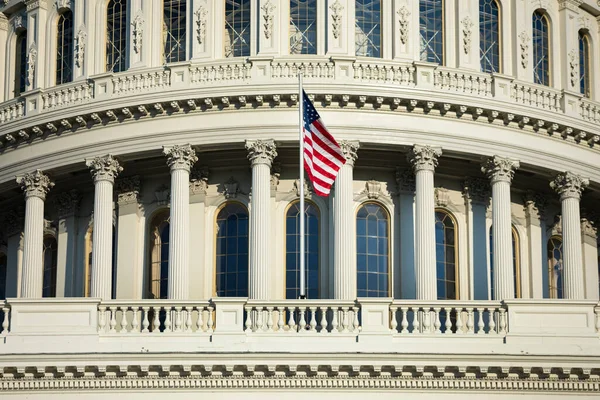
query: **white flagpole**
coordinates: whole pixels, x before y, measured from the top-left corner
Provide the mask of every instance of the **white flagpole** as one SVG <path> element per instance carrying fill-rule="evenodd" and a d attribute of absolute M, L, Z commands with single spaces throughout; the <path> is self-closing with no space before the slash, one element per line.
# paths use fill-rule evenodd
<path fill-rule="evenodd" d="M 303 128 L 304 121 L 303 120 L 303 94 L 302 73 L 298 72 L 299 84 L 299 160 L 300 158 L 299 167 L 299 174 L 300 220 L 299 224 L 300 246 L 300 299 L 306 298 L 305 267 L 305 237 L 304 233 L 305 229 L 304 194 L 304 151 Z"/>

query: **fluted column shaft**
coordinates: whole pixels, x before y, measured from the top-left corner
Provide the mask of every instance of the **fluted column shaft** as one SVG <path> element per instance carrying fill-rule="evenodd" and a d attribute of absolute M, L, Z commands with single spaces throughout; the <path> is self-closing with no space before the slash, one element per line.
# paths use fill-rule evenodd
<path fill-rule="evenodd" d="M 17 178 L 17 181 L 25 193 L 26 201 L 23 252 L 23 262 L 21 282 L 21 297 L 26 298 L 41 298 L 43 287 L 43 239 L 44 217 L 44 204 L 47 193 L 54 185 L 47 176 L 37 169 L 36 171 Z"/>
<path fill-rule="evenodd" d="M 168 290 L 167 295 L 169 299 L 185 300 L 189 299 L 189 180 L 191 167 L 197 160 L 195 152 L 190 145 L 181 146 L 165 147 L 163 151 L 168 159 L 167 163 L 170 167 L 171 179 L 169 242 L 168 277 Z"/>
<path fill-rule="evenodd" d="M 562 212 L 563 259 L 563 270 L 564 298 L 580 300 L 585 299 L 585 290 L 584 286 L 581 238 L 580 203 L 581 193 L 589 184 L 589 180 L 576 175 L 569 172 L 565 172 L 558 175 L 550 185 L 560 196 Z"/>
<path fill-rule="evenodd" d="M 353 209 L 353 170 L 359 146 L 359 142 L 340 141 L 340 145 L 347 162 L 341 167 L 336 178 L 335 183 L 333 202 L 334 253 L 334 298 L 341 300 L 352 300 L 356 298 L 357 292 L 356 249 L 355 224 Z"/>
<path fill-rule="evenodd" d="M 270 140 L 255 140 L 246 142 L 246 147 L 249 153 L 248 157 L 251 163 L 252 171 L 252 192 L 250 216 L 249 261 L 249 299 L 267 300 L 271 298 L 272 276 L 270 269 L 270 255 L 271 251 L 270 234 L 271 229 L 270 200 L 270 183 L 271 177 L 270 170 L 273 160 L 277 155 L 274 142 Z"/>
<path fill-rule="evenodd" d="M 420 300 L 437 300 L 435 237 L 434 175 L 438 157 L 442 155 L 441 149 L 428 146 L 415 145 L 409 153 L 408 158 L 412 165 L 415 173 L 415 243 L 416 281 L 416 297 Z"/>
<path fill-rule="evenodd" d="M 513 259 L 510 186 L 515 170 L 519 168 L 518 161 L 496 156 L 488 159 L 482 167 L 482 172 L 486 174 L 490 180 L 492 191 L 492 227 L 494 282 L 494 300 L 515 299 Z"/>
<path fill-rule="evenodd" d="M 112 272 L 113 242 L 112 238 L 113 230 L 113 187 L 115 178 L 123 169 L 111 154 L 86 161 L 92 175 L 95 187 L 94 202 L 94 221 L 92 237 L 92 248 L 91 297 L 110 299 L 112 295 Z"/>

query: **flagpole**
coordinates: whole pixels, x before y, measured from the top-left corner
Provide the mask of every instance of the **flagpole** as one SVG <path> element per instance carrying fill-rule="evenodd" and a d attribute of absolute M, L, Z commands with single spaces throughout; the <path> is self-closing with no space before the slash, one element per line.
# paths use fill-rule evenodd
<path fill-rule="evenodd" d="M 305 230 L 304 193 L 304 148 L 303 127 L 304 123 L 303 118 L 303 93 L 302 72 L 298 72 L 299 86 L 299 155 L 299 191 L 300 219 L 299 223 L 300 247 L 300 299 L 306 299 L 305 264 Z"/>

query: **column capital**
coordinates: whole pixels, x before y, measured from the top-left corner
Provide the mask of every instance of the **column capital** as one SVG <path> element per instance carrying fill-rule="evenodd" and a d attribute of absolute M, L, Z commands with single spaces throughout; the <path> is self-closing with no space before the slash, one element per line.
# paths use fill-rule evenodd
<path fill-rule="evenodd" d="M 506 182 L 511 183 L 515 172 L 520 166 L 519 161 L 513 159 L 497 156 L 496 155 L 485 160 L 482 165 L 481 170 L 490 180 L 492 184 L 499 182 Z"/>
<path fill-rule="evenodd" d="M 527 217 L 531 218 L 529 217 L 541 218 L 545 211 L 547 200 L 543 195 L 532 190 L 527 190 L 523 196 L 524 208 Z"/>
<path fill-rule="evenodd" d="M 489 182 L 482 178 L 471 177 L 467 177 L 463 183 L 463 196 L 465 200 L 473 203 L 488 204 L 490 196 L 490 191 Z"/>
<path fill-rule="evenodd" d="M 114 184 L 114 180 L 123 169 L 118 162 L 112 155 L 109 154 L 105 156 L 98 156 L 92 159 L 87 159 L 86 164 L 90 170 L 90 171 L 95 183 L 99 181 L 108 181 Z"/>
<path fill-rule="evenodd" d="M 403 193 L 401 192 L 414 193 L 415 191 L 415 187 L 416 185 L 414 172 L 410 169 L 407 169 L 399 167 L 396 170 L 396 181 L 398 192 Z"/>
<path fill-rule="evenodd" d="M 120 179 L 115 182 L 115 190 L 117 193 L 117 201 L 118 205 L 122 206 L 124 205 L 138 203 L 140 194 L 141 186 L 140 179 L 138 175 Z"/>
<path fill-rule="evenodd" d="M 163 146 L 163 153 L 167 158 L 167 164 L 170 168 L 171 171 L 182 169 L 190 172 L 191 168 L 196 161 L 198 161 L 195 150 L 191 147 L 190 143 L 185 145 Z"/>
<path fill-rule="evenodd" d="M 581 0 L 558 0 L 559 6 L 559 11 L 561 11 L 565 9 L 578 13 L 580 5 L 581 5 L 583 1 Z"/>
<path fill-rule="evenodd" d="M 16 177 L 18 183 L 25 194 L 25 198 L 34 197 L 38 197 L 45 201 L 46 196 L 48 192 L 54 185 L 54 184 L 47 175 L 45 175 L 41 170 L 37 170 L 32 173 L 28 173 L 24 175 Z"/>
<path fill-rule="evenodd" d="M 62 217 L 73 215 L 78 209 L 81 201 L 81 194 L 76 190 L 74 189 L 67 192 L 62 192 L 58 194 L 54 200 L 54 204 L 58 211 L 59 216 Z"/>
<path fill-rule="evenodd" d="M 27 12 L 33 11 L 34 10 L 38 8 L 42 8 L 45 9 L 47 8 L 47 4 L 46 0 L 26 0 L 25 3 Z"/>
<path fill-rule="evenodd" d="M 415 173 L 422 170 L 434 171 L 438 164 L 438 159 L 442 154 L 442 149 L 439 147 L 437 147 L 426 145 L 415 144 L 411 149 L 407 155 L 407 159 L 413 167 Z"/>
<path fill-rule="evenodd" d="M 261 164 L 265 164 L 271 167 L 273 161 L 277 155 L 276 147 L 274 142 L 271 138 L 266 140 L 247 140 L 245 144 L 246 150 L 248 150 L 248 158 L 253 166 Z"/>
<path fill-rule="evenodd" d="M 358 158 L 357 153 L 360 146 L 359 141 L 340 140 L 338 143 L 346 160 L 346 164 L 352 167 L 354 167 L 355 162 Z"/>
<path fill-rule="evenodd" d="M 589 180 L 573 173 L 567 171 L 557 175 L 554 180 L 550 182 L 550 187 L 559 195 L 561 200 L 568 198 L 575 198 L 580 200 L 582 192 L 589 184 Z"/>

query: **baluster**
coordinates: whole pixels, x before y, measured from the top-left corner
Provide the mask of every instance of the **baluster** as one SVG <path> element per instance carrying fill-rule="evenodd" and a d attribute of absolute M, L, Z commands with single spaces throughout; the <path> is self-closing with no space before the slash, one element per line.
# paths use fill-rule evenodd
<path fill-rule="evenodd" d="M 423 330 L 423 334 L 427 334 L 431 333 L 431 319 L 430 321 L 431 315 L 430 307 L 423 307 L 423 324 L 422 322 Z"/>
<path fill-rule="evenodd" d="M 359 322 L 358 313 L 359 315 L 360 308 L 358 307 L 352 307 L 354 319 L 353 317 L 353 332 L 359 333 L 358 332 L 360 323 Z"/>
<path fill-rule="evenodd" d="M 182 311 L 182 307 L 180 306 L 176 306 L 178 307 L 175 307 L 176 312 L 175 313 L 175 331 L 177 332 L 181 332 L 182 330 L 182 317 L 181 313 Z"/>
<path fill-rule="evenodd" d="M 288 307 L 289 319 L 288 325 L 289 327 L 288 332 L 291 332 L 296 331 L 296 325 L 294 317 L 295 309 L 295 307 Z"/>
<path fill-rule="evenodd" d="M 165 328 L 163 332 L 168 333 L 173 331 L 172 326 L 171 316 L 172 312 L 171 306 L 166 306 L 168 307 L 164 307 L 165 313 L 165 320 L 164 324 Z"/>
<path fill-rule="evenodd" d="M 147 307 L 142 307 L 143 315 L 142 328 L 142 332 L 144 333 L 148 333 L 149 331 L 149 321 L 148 317 L 149 307 L 145 306 Z"/>
<path fill-rule="evenodd" d="M 208 314 L 207 331 L 212 333 L 213 331 L 214 324 L 213 313 L 214 308 L 210 306 L 208 308 Z"/>
<path fill-rule="evenodd" d="M 458 307 L 454 310 L 456 310 L 456 334 L 462 334 L 464 333 L 463 328 L 463 320 L 462 322 L 463 316 L 462 307 Z"/>
<path fill-rule="evenodd" d="M 421 313 L 420 307 L 415 307 L 417 308 L 413 308 L 413 334 L 417 334 L 421 333 L 420 321 Z"/>
<path fill-rule="evenodd" d="M 305 331 L 306 326 L 305 311 L 305 307 L 301 307 L 303 306 L 299 307 L 300 316 L 299 327 L 299 332 L 304 333 Z"/>
<path fill-rule="evenodd" d="M 453 308 L 451 307 L 447 307 L 445 308 L 444 309 L 446 318 L 445 325 L 445 334 L 451 334 L 452 332 L 452 323 L 451 316 Z"/>
<path fill-rule="evenodd" d="M 262 331 L 266 330 L 266 324 L 264 324 L 263 311 L 263 307 L 257 307 L 256 316 L 257 314 L 257 322 L 258 330 Z"/>
<path fill-rule="evenodd" d="M 278 315 L 278 322 L 277 324 L 279 333 L 284 331 L 285 322 L 284 319 L 285 307 L 277 307 Z"/>
<path fill-rule="evenodd" d="M 272 332 L 273 332 L 273 327 L 274 323 L 273 318 L 273 307 L 267 307 L 268 314 L 267 317 L 267 331 Z"/>
<path fill-rule="evenodd" d="M 497 334 L 496 329 L 496 321 L 495 323 L 496 315 L 496 311 L 495 307 L 491 307 L 493 308 L 489 309 L 489 327 L 488 334 Z"/>
<path fill-rule="evenodd" d="M 339 309 L 336 307 L 332 307 L 332 318 L 331 327 L 332 325 L 331 333 L 336 333 L 339 331 L 338 328 L 339 324 L 338 323 L 338 317 Z"/>
<path fill-rule="evenodd" d="M 505 309 L 504 308 L 500 308 L 500 334 L 506 334 L 507 332 L 507 325 Z"/>
<path fill-rule="evenodd" d="M 319 308 L 321 312 L 320 331 L 321 334 L 325 334 L 328 333 L 327 326 L 327 315 L 328 307 L 319 307 Z"/>
<path fill-rule="evenodd" d="M 342 307 L 343 312 L 342 325 L 342 332 L 349 332 L 348 325 L 349 327 L 349 317 L 348 312 L 349 308 L 347 307 Z"/>
<path fill-rule="evenodd" d="M 9 313 L 10 309 L 5 305 L 2 309 L 4 316 L 2 324 L 2 330 L 1 334 L 3 335 L 7 335 L 8 334 L 9 318 Z"/>
<path fill-rule="evenodd" d="M 478 316 L 478 327 L 477 334 L 485 334 L 485 330 L 484 317 L 485 308 L 481 307 L 479 307 L 477 308 Z"/>
<path fill-rule="evenodd" d="M 133 306 L 131 307 L 132 311 L 132 315 L 131 330 L 130 332 L 133 333 L 137 333 L 138 331 L 139 324 L 138 319 L 138 308 L 137 306 Z"/>
<path fill-rule="evenodd" d="M 121 313 L 120 328 L 120 332 L 123 333 L 127 333 L 127 318 L 126 320 L 127 312 L 129 307 L 125 306 L 126 307 L 120 307 Z"/>
<path fill-rule="evenodd" d="M 193 309 L 191 306 L 190 308 L 186 307 L 184 311 L 185 321 L 185 332 L 192 332 L 192 315 Z"/>
<path fill-rule="evenodd" d="M 600 310 L 596 309 L 595 311 L 596 323 L 596 329 L 599 334 L 600 332 Z M 6 318 L 6 313 L 5 315 L 5 320 Z"/>
<path fill-rule="evenodd" d="M 317 324 L 316 319 L 316 313 L 317 308 L 313 306 L 314 307 L 310 307 L 311 314 L 310 325 L 310 331 L 315 333 Z"/>
<path fill-rule="evenodd" d="M 396 313 L 398 309 L 398 307 L 392 306 L 390 308 L 390 313 L 391 313 L 390 317 L 391 319 L 390 324 L 390 328 L 392 332 L 393 333 L 397 333 L 397 328 L 398 324 L 397 322 Z"/>
<path fill-rule="evenodd" d="M 111 333 L 115 333 L 116 331 L 115 327 L 116 327 L 117 322 L 116 321 L 116 313 L 117 307 L 113 307 L 115 306 L 111 307 L 110 308 L 111 312 L 110 327 L 109 332 Z"/>
<path fill-rule="evenodd" d="M 198 306 L 200 307 L 196 307 L 196 308 L 198 312 L 198 317 L 196 323 L 196 332 L 205 332 L 204 323 L 204 306 Z M 248 315 L 247 318 L 249 318 Z"/>
<path fill-rule="evenodd" d="M 153 328 L 152 333 L 158 334 L 159 332 L 160 334 L 160 324 L 159 315 L 162 307 L 158 306 L 159 307 L 153 307 L 154 316 L 153 323 Z"/>
<path fill-rule="evenodd" d="M 106 323 L 106 307 L 104 306 L 99 306 L 99 317 L 98 332 L 103 332 L 105 331 Z"/>
<path fill-rule="evenodd" d="M 249 333 L 252 332 L 252 316 L 251 318 L 252 312 L 252 307 L 248 306 L 245 307 L 246 313 L 246 317 L 245 328 L 246 326 L 245 332 Z M 200 317 L 199 315 L 199 320 L 201 319 L 201 315 Z M 202 314 L 202 310 L 200 313 L 200 315 Z"/>
<path fill-rule="evenodd" d="M 408 313 L 409 307 L 400 307 L 400 310 L 402 314 L 401 326 L 401 330 L 400 333 L 403 334 L 407 334 L 409 333 L 408 329 L 409 325 L 408 320 Z"/>
<path fill-rule="evenodd" d="M 469 334 L 473 334 L 474 332 L 473 309 L 472 307 L 468 307 L 467 310 L 468 315 L 467 320 L 467 333 Z"/>
<path fill-rule="evenodd" d="M 440 307 L 436 307 L 435 309 L 434 307 L 434 314 L 435 318 L 434 327 L 434 333 L 439 334 L 441 334 L 440 326 L 441 328 L 440 313 L 441 309 Z"/>

